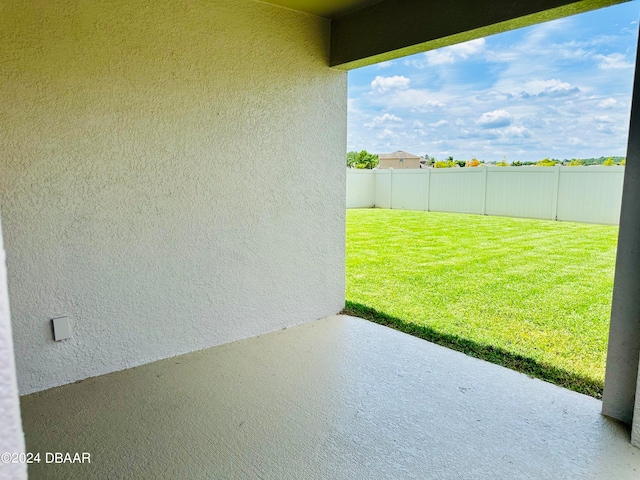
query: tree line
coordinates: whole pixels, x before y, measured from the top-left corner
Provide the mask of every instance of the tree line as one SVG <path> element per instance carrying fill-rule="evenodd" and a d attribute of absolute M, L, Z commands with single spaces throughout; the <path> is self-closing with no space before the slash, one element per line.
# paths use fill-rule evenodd
<path fill-rule="evenodd" d="M 428 167 L 443 168 L 477 167 L 481 165 L 510 166 L 518 167 L 521 166 L 541 166 L 545 167 L 558 165 L 567 166 L 583 166 L 600 165 L 605 166 L 626 165 L 626 157 L 618 156 L 583 158 L 563 159 L 547 158 L 537 161 L 516 161 L 508 162 L 505 155 L 501 161 L 487 162 L 473 158 L 470 160 L 457 160 L 450 156 L 442 160 L 439 160 L 426 154 L 421 157 L 421 164 Z M 372 169 L 379 165 L 379 160 L 378 155 L 372 154 L 365 150 L 359 152 L 355 151 L 348 152 L 346 158 L 348 168 L 365 169 Z"/>
<path fill-rule="evenodd" d="M 351 151 L 347 153 L 347 168 L 368 169 L 372 169 L 376 167 L 379 163 L 379 159 L 377 154 L 371 154 L 365 150 L 359 151 L 361 152 Z"/>

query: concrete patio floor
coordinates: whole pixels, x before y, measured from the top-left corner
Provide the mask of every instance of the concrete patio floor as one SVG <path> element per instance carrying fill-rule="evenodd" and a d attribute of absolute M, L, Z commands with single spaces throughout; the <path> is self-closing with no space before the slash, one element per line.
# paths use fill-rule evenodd
<path fill-rule="evenodd" d="M 600 415 L 602 402 L 360 319 L 335 316 L 265 335 L 169 359 L 22 397 L 21 405 L 28 452 L 41 452 L 44 462 L 30 466 L 30 479 L 176 479 L 180 478 L 339 479 L 640 479 L 640 451 L 629 445 L 629 429 Z M 45 465 L 44 452 L 90 452 L 91 464 Z"/>

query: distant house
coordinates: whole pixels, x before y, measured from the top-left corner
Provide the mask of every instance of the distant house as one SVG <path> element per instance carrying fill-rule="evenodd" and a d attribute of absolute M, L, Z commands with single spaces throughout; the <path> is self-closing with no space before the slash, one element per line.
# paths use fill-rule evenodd
<path fill-rule="evenodd" d="M 391 168 L 398 169 L 417 169 L 421 168 L 420 163 L 420 157 L 404 151 L 399 150 L 392 153 L 378 155 L 379 159 L 378 169 L 387 169 Z"/>

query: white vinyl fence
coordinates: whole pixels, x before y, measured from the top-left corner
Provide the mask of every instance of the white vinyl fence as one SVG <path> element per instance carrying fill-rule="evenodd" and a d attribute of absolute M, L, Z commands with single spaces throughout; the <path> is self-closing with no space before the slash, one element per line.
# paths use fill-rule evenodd
<path fill-rule="evenodd" d="M 507 216 L 617 225 L 619 220 L 624 170 L 623 166 L 604 167 L 600 166 L 580 167 L 490 167 L 483 166 L 463 168 L 400 170 L 387 169 L 377 170 L 347 169 L 347 208 L 385 208 Z"/>

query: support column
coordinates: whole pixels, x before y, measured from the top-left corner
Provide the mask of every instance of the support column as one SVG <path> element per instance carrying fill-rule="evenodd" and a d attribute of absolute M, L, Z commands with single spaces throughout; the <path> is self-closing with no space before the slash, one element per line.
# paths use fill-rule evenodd
<path fill-rule="evenodd" d="M 633 424 L 635 444 L 640 446 L 640 406 L 635 402 L 636 396 L 640 397 L 638 378 L 638 372 L 640 357 L 640 73 L 637 56 L 633 93 L 622 202 L 609 336 L 609 340 L 602 414 Z"/>
<path fill-rule="evenodd" d="M 639 374 L 636 390 L 635 404 L 634 411 L 635 412 L 632 427 L 631 444 L 639 448 L 640 448 L 640 376 Z"/>
<path fill-rule="evenodd" d="M 0 453 L 14 453 L 19 454 L 25 452 L 25 445 L 22 427 L 16 377 L 12 336 L 9 310 L 5 256 L 2 238 L 2 231 L 0 225 L 0 433 Z M 27 478 L 26 464 L 0 462 L 0 478 L 20 480 Z"/>

